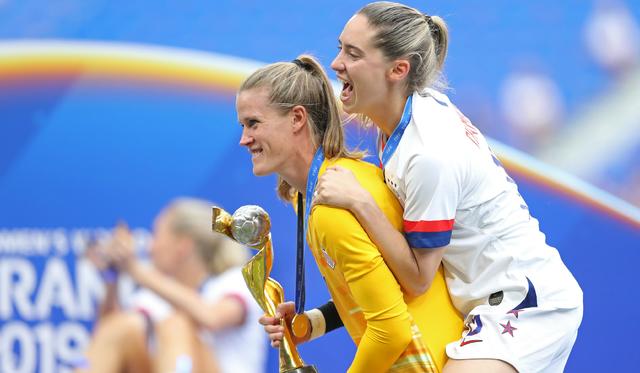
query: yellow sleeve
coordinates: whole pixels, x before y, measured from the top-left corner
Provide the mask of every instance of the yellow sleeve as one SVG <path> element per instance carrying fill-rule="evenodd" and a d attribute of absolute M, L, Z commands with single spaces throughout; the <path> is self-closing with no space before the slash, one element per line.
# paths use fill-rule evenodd
<path fill-rule="evenodd" d="M 400 356 L 412 339 L 411 328 L 411 319 L 400 287 L 375 246 L 354 216 L 349 211 L 323 206 L 316 206 L 313 213 L 314 227 L 318 232 L 323 246 L 335 260 L 337 269 L 341 271 L 347 283 L 354 300 L 361 309 L 367 322 L 366 330 L 359 344 L 349 372 L 386 372 Z"/>

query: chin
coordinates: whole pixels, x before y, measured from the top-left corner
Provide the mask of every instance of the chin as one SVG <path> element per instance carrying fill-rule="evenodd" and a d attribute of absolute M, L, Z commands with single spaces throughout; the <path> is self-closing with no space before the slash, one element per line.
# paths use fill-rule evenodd
<path fill-rule="evenodd" d="M 272 173 L 272 172 L 268 170 L 263 167 L 257 166 L 254 165 L 253 170 L 254 177 L 255 176 L 266 176 Z"/>
<path fill-rule="evenodd" d="M 345 113 L 350 114 L 358 114 L 356 102 L 352 101 L 348 103 L 342 102 L 342 109 Z"/>

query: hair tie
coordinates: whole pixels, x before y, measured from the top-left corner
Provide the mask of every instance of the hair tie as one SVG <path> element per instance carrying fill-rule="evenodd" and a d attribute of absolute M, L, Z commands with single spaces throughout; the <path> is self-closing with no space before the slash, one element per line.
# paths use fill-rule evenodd
<path fill-rule="evenodd" d="M 439 32 L 440 29 L 437 26 L 433 21 L 431 16 L 425 14 L 423 15 L 426 21 L 431 34 L 434 36 L 438 36 Z"/>
<path fill-rule="evenodd" d="M 292 60 L 291 62 L 301 68 L 309 72 L 313 72 L 313 67 L 307 63 L 304 62 L 296 58 L 297 59 Z"/>

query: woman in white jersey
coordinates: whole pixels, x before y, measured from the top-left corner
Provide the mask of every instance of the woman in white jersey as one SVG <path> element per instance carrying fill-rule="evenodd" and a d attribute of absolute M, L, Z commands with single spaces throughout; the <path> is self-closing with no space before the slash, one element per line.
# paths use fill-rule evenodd
<path fill-rule="evenodd" d="M 344 85 L 340 97 L 346 113 L 359 115 L 379 128 L 379 155 L 386 183 L 404 207 L 404 235 L 393 229 L 368 194 L 348 171 L 337 167 L 328 170 L 319 181 L 315 203 L 328 204 L 351 210 L 383 253 L 385 260 L 407 292 L 419 294 L 428 289 L 439 264 L 443 262 L 448 287 L 455 306 L 466 316 L 466 329 L 459 340 L 447 346 L 448 361 L 444 372 L 561 372 L 573 346 L 582 317 L 582 291 L 554 248 L 549 246 L 513 182 L 489 148 L 483 136 L 446 96 L 436 90 L 447 51 L 448 37 L 446 25 L 440 17 L 425 15 L 413 8 L 398 3 L 379 2 L 366 5 L 349 20 L 339 38 L 339 53 L 331 65 Z"/>
<path fill-rule="evenodd" d="M 127 228 L 121 225 L 115 228 L 113 241 L 98 251 L 103 260 L 94 254 L 95 263 L 107 262 L 120 272 L 126 272 L 141 288 L 134 292 L 129 306 L 121 310 L 117 294 L 117 276 L 103 268 L 107 285 L 107 292 L 92 340 L 86 351 L 87 362 L 80 365 L 82 372 L 211 372 L 263 373 L 266 354 L 266 342 L 260 327 L 255 321 L 262 313 L 245 285 L 239 266 L 248 259 L 248 250 L 224 236 L 211 231 L 211 202 L 190 198 L 180 198 L 173 201 L 159 213 L 154 222 L 153 239 L 150 248 L 151 265 L 142 264 L 135 256 L 133 238 Z"/>

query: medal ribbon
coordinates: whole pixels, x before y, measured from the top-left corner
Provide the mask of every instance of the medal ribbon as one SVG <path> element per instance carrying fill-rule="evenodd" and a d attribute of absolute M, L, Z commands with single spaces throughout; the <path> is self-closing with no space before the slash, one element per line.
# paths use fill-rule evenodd
<path fill-rule="evenodd" d="M 295 307 L 297 315 L 304 313 L 305 293 L 304 251 L 304 244 L 307 233 L 308 223 L 313 195 L 317 182 L 321 165 L 324 161 L 324 155 L 323 148 L 319 147 L 315 154 L 308 174 L 304 210 L 302 204 L 302 195 L 298 192 L 297 211 L 298 216 L 297 235 L 296 279 L 296 288 Z"/>
<path fill-rule="evenodd" d="M 381 160 L 382 166 L 384 167 L 395 151 L 402 137 L 404 132 L 408 125 L 409 125 L 412 113 L 412 96 L 409 96 L 407 99 L 401 120 L 394 130 L 384 146 L 384 149 L 382 153 Z M 381 131 L 380 136 L 384 136 Z M 379 144 L 383 144 L 380 141 Z"/>

